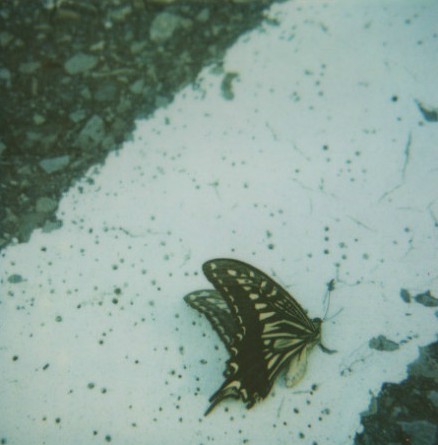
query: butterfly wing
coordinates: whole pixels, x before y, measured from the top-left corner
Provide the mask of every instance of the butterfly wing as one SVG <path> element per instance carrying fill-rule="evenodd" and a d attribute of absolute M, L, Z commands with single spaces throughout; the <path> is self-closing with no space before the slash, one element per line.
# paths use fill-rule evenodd
<path fill-rule="evenodd" d="M 236 340 L 231 347 L 231 356 L 227 363 L 226 381 L 210 399 L 211 403 L 206 415 L 223 399 L 227 397 L 241 398 L 250 408 L 259 400 L 267 396 L 277 375 L 286 363 L 304 363 L 301 358 L 306 356 L 306 350 L 314 346 L 320 340 L 320 324 L 311 321 L 296 300 L 278 284 L 264 273 L 250 265 L 240 261 L 229 259 L 217 259 L 206 262 L 202 267 L 207 278 L 221 294 L 228 305 L 239 327 Z M 290 381 L 297 380 L 292 375 Z"/>
<path fill-rule="evenodd" d="M 193 292 L 185 296 L 184 299 L 190 306 L 206 316 L 206 317 L 223 342 L 230 353 L 232 345 L 236 338 L 239 328 L 239 327 L 226 302 L 220 293 L 216 290 L 208 289 Z"/>

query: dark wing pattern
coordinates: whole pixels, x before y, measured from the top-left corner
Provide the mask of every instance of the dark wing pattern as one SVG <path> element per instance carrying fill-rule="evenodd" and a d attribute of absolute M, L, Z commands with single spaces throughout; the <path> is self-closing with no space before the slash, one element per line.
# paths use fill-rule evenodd
<path fill-rule="evenodd" d="M 236 339 L 239 327 L 228 306 L 221 294 L 217 290 L 208 289 L 193 292 L 185 296 L 184 299 L 190 306 L 206 316 L 206 317 L 223 342 L 230 353 L 232 345 Z"/>
<path fill-rule="evenodd" d="M 226 378 L 224 383 L 210 399 L 211 404 L 205 414 L 209 413 L 220 401 L 227 397 L 240 398 L 251 408 L 255 403 L 267 396 L 277 375 L 286 363 L 290 363 L 288 387 L 294 385 L 305 372 L 307 351 L 320 341 L 320 320 L 310 320 L 304 311 L 293 297 L 264 273 L 250 265 L 240 261 L 229 259 L 215 259 L 205 263 L 202 268 L 206 276 L 226 302 L 238 327 L 234 340 L 230 344 L 229 348 L 231 355 L 224 374 Z"/>

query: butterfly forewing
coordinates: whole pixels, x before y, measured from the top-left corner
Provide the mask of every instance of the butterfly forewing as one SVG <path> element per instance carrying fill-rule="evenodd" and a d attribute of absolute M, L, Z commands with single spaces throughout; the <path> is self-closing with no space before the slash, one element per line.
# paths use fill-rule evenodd
<path fill-rule="evenodd" d="M 228 259 L 216 259 L 206 262 L 203 266 L 204 273 L 228 305 L 238 327 L 237 332 L 230 348 L 231 356 L 227 363 L 226 379 L 223 385 L 210 399 L 212 403 L 207 413 L 225 397 L 241 397 L 250 408 L 257 400 L 264 398 L 268 394 L 277 375 L 285 363 L 295 360 L 302 367 L 307 361 L 299 359 L 306 356 L 306 350 L 319 341 L 320 335 L 320 326 L 312 322 L 294 298 L 279 285 L 260 270 L 240 261 Z M 296 379 L 291 377 L 290 381 Z"/>
<path fill-rule="evenodd" d="M 296 300 L 285 290 L 278 284 L 264 273 L 252 266 L 240 261 L 228 259 L 217 259 L 206 262 L 203 266 L 203 270 L 206 276 L 209 280 L 228 302 L 231 306 L 232 310 L 237 311 L 236 302 L 236 295 L 242 294 L 247 296 L 254 301 L 260 299 L 259 303 L 267 303 L 271 309 L 276 309 L 281 314 L 287 315 L 290 320 L 296 322 L 302 327 L 307 327 L 308 331 L 313 331 L 313 324 Z"/>

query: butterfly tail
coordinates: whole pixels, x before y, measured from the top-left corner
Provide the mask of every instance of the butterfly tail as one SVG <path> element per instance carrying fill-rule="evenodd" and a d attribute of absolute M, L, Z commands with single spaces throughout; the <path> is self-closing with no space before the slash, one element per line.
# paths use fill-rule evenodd
<path fill-rule="evenodd" d="M 222 386 L 211 396 L 209 400 L 211 403 L 207 410 L 205 411 L 204 415 L 207 416 L 215 407 L 218 404 L 224 399 L 230 397 L 238 399 L 240 395 L 238 388 L 240 382 L 233 380 L 226 380 Z"/>

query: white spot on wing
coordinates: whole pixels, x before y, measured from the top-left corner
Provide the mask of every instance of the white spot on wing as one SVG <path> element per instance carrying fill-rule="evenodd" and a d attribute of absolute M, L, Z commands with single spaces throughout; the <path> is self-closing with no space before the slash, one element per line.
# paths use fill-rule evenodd
<path fill-rule="evenodd" d="M 261 312 L 259 315 L 259 320 L 262 321 L 266 319 L 270 318 L 275 315 L 275 312 Z"/>

